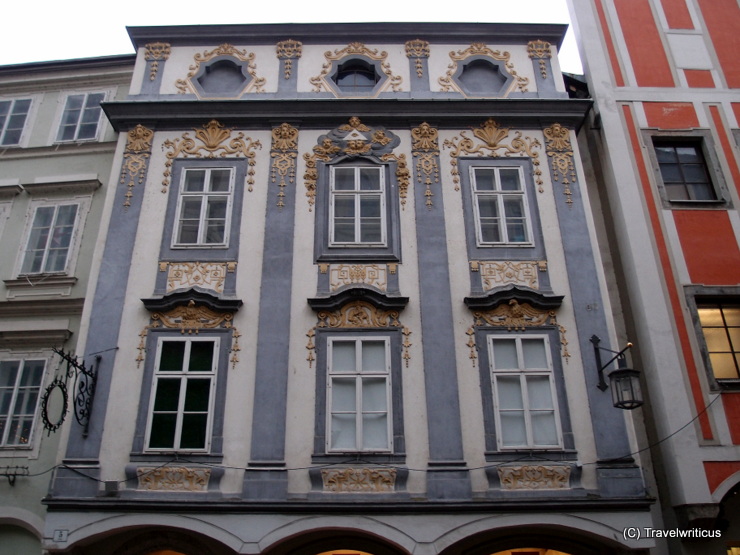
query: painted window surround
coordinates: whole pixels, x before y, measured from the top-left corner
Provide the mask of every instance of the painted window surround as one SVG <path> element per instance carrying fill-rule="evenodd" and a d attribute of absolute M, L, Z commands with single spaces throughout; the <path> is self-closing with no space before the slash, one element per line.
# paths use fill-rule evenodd
<path fill-rule="evenodd" d="M 533 168 L 532 161 L 528 158 L 479 158 L 461 157 L 459 160 L 466 238 L 469 260 L 542 260 L 546 259 L 535 186 L 533 178 Z M 515 243 L 495 244 L 480 244 L 477 238 L 477 216 L 474 204 L 474 196 L 471 176 L 474 168 L 519 168 L 523 178 L 525 205 L 529 225 L 530 241 L 520 244 Z"/>
<path fill-rule="evenodd" d="M 400 329 L 365 330 L 351 329 L 316 329 L 316 414 L 313 463 L 341 462 L 347 460 L 348 456 L 352 457 L 361 454 L 363 461 L 374 463 L 401 463 L 405 461 L 405 449 L 402 399 L 402 335 Z M 371 340 L 385 340 L 388 344 L 390 392 L 389 416 L 391 420 L 389 429 L 393 436 L 389 438 L 390 449 L 331 451 L 328 449 L 329 411 L 330 403 L 328 399 L 329 391 L 327 387 L 329 376 L 329 352 L 331 340 L 346 340 L 350 339 Z"/>
<path fill-rule="evenodd" d="M 662 204 L 663 208 L 674 210 L 679 209 L 718 209 L 725 210 L 732 207 L 731 198 L 718 154 L 717 146 L 709 130 L 696 129 L 692 130 L 670 131 L 651 129 L 642 129 L 642 135 L 643 141 L 646 146 L 651 165 L 653 169 L 653 175 Z M 700 140 L 707 171 L 712 182 L 716 199 L 712 200 L 671 200 L 668 196 L 659 165 L 654 145 L 654 140 L 664 140 L 675 141 L 686 140 L 695 143 Z"/>

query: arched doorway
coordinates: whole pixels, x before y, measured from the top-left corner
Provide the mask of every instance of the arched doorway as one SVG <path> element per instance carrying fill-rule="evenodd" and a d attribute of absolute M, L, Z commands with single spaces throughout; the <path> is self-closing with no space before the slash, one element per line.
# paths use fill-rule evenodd
<path fill-rule="evenodd" d="M 606 544 L 597 538 L 585 535 L 576 530 L 553 527 L 522 527 L 514 530 L 510 529 L 495 530 L 479 533 L 455 543 L 442 551 L 439 555 L 614 555 L 618 552 L 616 546 Z"/>
<path fill-rule="evenodd" d="M 272 546 L 264 551 L 262 555 L 410 555 L 407 551 L 383 538 L 357 530 L 337 529 L 323 529 L 301 534 L 291 537 Z"/>

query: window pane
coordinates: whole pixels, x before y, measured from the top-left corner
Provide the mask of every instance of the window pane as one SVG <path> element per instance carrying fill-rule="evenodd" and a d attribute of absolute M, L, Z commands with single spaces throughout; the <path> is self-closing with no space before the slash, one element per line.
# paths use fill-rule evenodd
<path fill-rule="evenodd" d="M 149 448 L 161 448 L 166 449 L 174 447 L 174 443 L 177 418 L 175 414 L 154 414 L 152 420 L 152 424 L 150 433 Z"/>
<path fill-rule="evenodd" d="M 722 310 L 726 324 L 729 326 L 737 327 L 740 326 L 740 307 L 732 307 L 724 306 Z"/>
<path fill-rule="evenodd" d="M 332 412 L 356 412 L 356 378 L 333 378 L 331 382 L 332 386 Z"/>
<path fill-rule="evenodd" d="M 362 341 L 362 371 L 367 372 L 384 372 L 387 370 L 385 357 L 386 351 L 386 345 L 385 341 Z"/>
<path fill-rule="evenodd" d="M 202 198 L 198 196 L 194 197 L 184 198 L 182 202 L 182 219 L 199 219 L 201 212 Z"/>
<path fill-rule="evenodd" d="M 207 219 L 220 219 L 225 220 L 226 216 L 227 209 L 228 199 L 224 197 L 212 197 L 208 200 L 207 209 Z"/>
<path fill-rule="evenodd" d="M 657 159 L 660 163 L 669 162 L 676 163 L 678 159 L 674 148 L 666 146 L 658 146 L 656 143 L 655 148 Z"/>
<path fill-rule="evenodd" d="M 492 191 L 496 189 L 495 184 L 495 170 L 491 168 L 477 168 L 474 170 L 475 182 L 475 189 L 479 191 Z"/>
<path fill-rule="evenodd" d="M 516 341 L 513 339 L 497 339 L 492 341 L 493 347 L 494 369 L 498 370 L 511 369 L 518 369 L 519 366 L 518 361 L 516 347 Z"/>
<path fill-rule="evenodd" d="M 516 197 L 504 196 L 504 212 L 507 219 L 512 218 L 524 218 L 524 212 L 523 203 L 521 197 Z"/>
<path fill-rule="evenodd" d="M 224 192 L 229 191 L 230 185 L 231 170 L 227 169 L 215 169 L 211 171 L 211 185 L 210 190 L 214 192 Z"/>
<path fill-rule="evenodd" d="M 0 364 L 0 387 L 14 387 L 17 377 L 17 373 L 20 365 L 20 361 L 2 361 Z"/>
<path fill-rule="evenodd" d="M 485 221 L 481 222 L 481 242 L 492 243 L 501 242 L 501 237 L 499 225 L 497 219 L 492 221 Z"/>
<path fill-rule="evenodd" d="M 355 341 L 334 341 L 332 344 L 332 359 L 331 372 L 354 372 L 356 369 Z"/>
<path fill-rule="evenodd" d="M 376 168 L 360 168 L 360 190 L 380 190 L 380 170 Z"/>
<path fill-rule="evenodd" d="M 551 394 L 550 380 L 548 376 L 528 376 L 526 380 L 527 386 L 529 407 L 531 410 L 542 409 L 554 409 Z"/>
<path fill-rule="evenodd" d="M 500 412 L 500 418 L 501 428 L 500 432 L 502 445 L 508 447 L 527 445 L 525 422 L 523 412 Z"/>
<path fill-rule="evenodd" d="M 334 190 L 355 190 L 355 185 L 354 179 L 355 177 L 355 168 L 333 168 L 334 172 Z"/>
<path fill-rule="evenodd" d="M 676 147 L 676 154 L 678 159 L 680 163 L 684 164 L 691 163 L 697 163 L 695 162 L 703 163 L 703 158 L 699 151 L 696 147 L 687 145 L 688 146 L 680 146 Z"/>
<path fill-rule="evenodd" d="M 331 418 L 331 430 L 330 449 L 341 449 L 354 450 L 357 448 L 356 441 L 356 415 L 333 414 Z"/>
<path fill-rule="evenodd" d="M 190 192 L 197 192 L 204 191 L 204 187 L 206 172 L 205 170 L 186 170 L 185 175 L 184 190 Z"/>
<path fill-rule="evenodd" d="M 206 231 L 205 243 L 214 245 L 221 244 L 225 243 L 225 224 L 222 222 L 209 222 Z"/>
<path fill-rule="evenodd" d="M 555 446 L 559 444 L 555 419 L 554 411 L 537 411 L 531 413 L 533 444 L 540 446 Z"/>
<path fill-rule="evenodd" d="M 353 197 L 349 196 L 335 196 L 334 201 L 334 215 L 338 218 L 354 218 L 355 212 L 355 202 Z"/>
<path fill-rule="evenodd" d="M 387 411 L 387 383 L 385 378 L 364 378 L 362 381 L 362 403 L 363 412 L 383 412 Z"/>
<path fill-rule="evenodd" d="M 498 393 L 498 406 L 501 410 L 512 409 L 524 409 L 521 384 L 519 375 L 508 376 L 498 375 L 496 378 L 496 385 Z"/>
<path fill-rule="evenodd" d="M 360 242 L 365 243 L 378 243 L 382 242 L 381 227 L 381 223 L 380 219 L 362 219 L 360 223 Z"/>
<path fill-rule="evenodd" d="M 191 343 L 190 358 L 188 370 L 192 372 L 195 371 L 213 371 L 213 363 L 215 342 L 211 341 L 193 341 Z"/>
<path fill-rule="evenodd" d="M 388 422 L 386 414 L 363 414 L 363 443 L 362 448 L 367 449 L 389 449 L 388 434 Z"/>
<path fill-rule="evenodd" d="M 206 445 L 206 441 L 208 414 L 185 414 L 183 418 L 180 442 L 180 449 L 203 449 Z"/>
<path fill-rule="evenodd" d="M 379 218 L 381 214 L 381 200 L 379 196 L 375 195 L 370 196 L 366 195 L 360 196 L 360 214 L 361 218 Z"/>
<path fill-rule="evenodd" d="M 703 164 L 688 164 L 683 166 L 682 167 L 684 176 L 686 183 L 708 183 L 709 181 L 707 173 L 705 168 Z"/>
<path fill-rule="evenodd" d="M 209 403 L 211 379 L 188 379 L 187 381 L 184 411 L 207 412 L 209 408 Z"/>
<path fill-rule="evenodd" d="M 181 380 L 178 378 L 173 379 L 159 379 L 157 382 L 156 392 L 154 406 L 154 411 L 177 411 L 179 404 L 179 400 Z"/>
<path fill-rule="evenodd" d="M 732 353 L 709 353 L 713 373 L 716 379 L 738 379 L 738 371 L 735 365 L 735 358 Z"/>
<path fill-rule="evenodd" d="M 730 351 L 730 345 L 727 333 L 725 328 L 704 328 L 703 332 L 708 349 L 710 352 L 723 351 Z"/>
<path fill-rule="evenodd" d="M 548 369 L 548 365 L 545 346 L 545 341 L 542 339 L 522 339 L 522 348 L 524 359 L 524 368 L 531 369 Z"/>
<path fill-rule="evenodd" d="M 478 201 L 478 210 L 480 218 L 494 218 L 498 217 L 498 207 L 497 200 L 495 196 L 485 196 L 481 195 L 477 197 Z"/>
<path fill-rule="evenodd" d="M 703 327 L 712 326 L 723 326 L 724 322 L 721 309 L 717 307 L 718 308 L 698 308 L 698 312 L 701 323 Z"/>
<path fill-rule="evenodd" d="M 161 345 L 161 353 L 159 367 L 159 371 L 180 371 L 184 369 L 184 363 L 183 365 L 186 342 L 182 341 L 163 341 Z"/>
<path fill-rule="evenodd" d="M 517 191 L 521 190 L 520 175 L 518 169 L 500 169 L 499 174 L 502 191 Z"/>

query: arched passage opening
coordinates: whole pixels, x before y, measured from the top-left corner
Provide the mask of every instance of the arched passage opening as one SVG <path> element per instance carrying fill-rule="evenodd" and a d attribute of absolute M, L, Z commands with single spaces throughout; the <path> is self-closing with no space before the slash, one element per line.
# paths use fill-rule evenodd
<path fill-rule="evenodd" d="M 410 555 L 406 550 L 380 537 L 360 531 L 343 529 L 322 529 L 296 535 L 279 542 L 264 551 L 262 555 Z"/>
<path fill-rule="evenodd" d="M 453 544 L 440 553 L 440 555 L 615 555 L 625 551 L 617 551 L 616 547 L 596 538 L 584 535 L 577 530 L 556 528 L 524 527 L 526 528 L 496 530 L 478 533 Z"/>
<path fill-rule="evenodd" d="M 69 555 L 98 555 L 102 553 L 113 555 L 237 555 L 234 551 L 220 542 L 206 536 L 187 530 L 165 527 L 140 527 L 114 531 L 110 533 L 94 537 L 68 551 Z"/>

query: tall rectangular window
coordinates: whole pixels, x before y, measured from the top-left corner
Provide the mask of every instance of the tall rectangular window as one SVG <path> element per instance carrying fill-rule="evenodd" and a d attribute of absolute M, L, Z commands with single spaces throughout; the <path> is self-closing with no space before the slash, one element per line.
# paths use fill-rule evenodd
<path fill-rule="evenodd" d="M 358 166 L 333 166 L 331 170 L 330 233 L 330 246 L 384 246 L 386 242 L 386 219 L 384 173 L 382 167 Z"/>
<path fill-rule="evenodd" d="M 105 98 L 105 93 L 87 93 L 83 94 L 72 94 L 67 97 L 57 137 L 57 141 L 61 142 L 94 139 L 97 134 L 102 112 L 100 104 Z"/>
<path fill-rule="evenodd" d="M 392 450 L 392 443 L 390 403 L 390 363 L 388 338 L 375 337 L 371 339 L 347 338 L 328 340 L 329 362 L 327 404 L 327 451 L 344 452 L 356 451 L 371 452 L 386 452 Z"/>
<path fill-rule="evenodd" d="M 57 273 L 66 271 L 79 209 L 79 204 L 60 204 L 49 206 L 40 206 L 35 209 L 33 220 L 28 238 L 20 274 Z"/>
<path fill-rule="evenodd" d="M 175 233 L 175 246 L 228 246 L 228 233 L 231 214 L 234 168 L 190 168 L 183 172 L 177 211 L 178 215 Z"/>
<path fill-rule="evenodd" d="M 532 240 L 522 173 L 520 167 L 471 167 L 471 179 L 476 227 L 476 238 L 479 246 L 521 244 L 531 244 Z"/>
<path fill-rule="evenodd" d="M 489 347 L 498 442 L 501 449 L 549 449 L 562 447 L 556 399 L 554 393 L 552 365 L 550 359 L 548 340 L 546 336 L 507 336 L 489 335 Z"/>
<path fill-rule="evenodd" d="M 703 153 L 701 141 L 673 140 L 662 140 L 654 139 L 653 143 L 665 191 L 666 198 L 671 201 L 708 201 L 717 200 L 717 194 L 710 177 L 706 161 Z"/>
<path fill-rule="evenodd" d="M 30 444 L 45 366 L 45 360 L 5 360 L 0 362 L 0 446 L 25 446 Z"/>
<path fill-rule="evenodd" d="M 149 451 L 205 451 L 209 450 L 211 418 L 218 362 L 219 338 L 162 338 L 158 343 L 146 445 Z"/>
<path fill-rule="evenodd" d="M 718 380 L 740 379 L 740 305 L 736 303 L 725 302 L 707 303 L 702 302 L 698 305 L 697 309 L 713 375 Z"/>
<path fill-rule="evenodd" d="M 0 101 L 0 145 L 5 146 L 19 145 L 31 104 L 31 99 L 15 99 L 11 100 Z"/>

